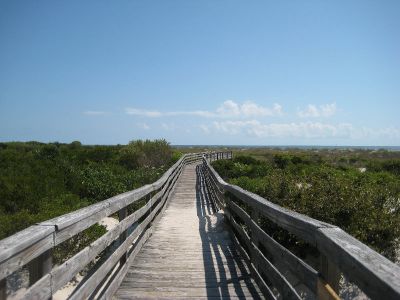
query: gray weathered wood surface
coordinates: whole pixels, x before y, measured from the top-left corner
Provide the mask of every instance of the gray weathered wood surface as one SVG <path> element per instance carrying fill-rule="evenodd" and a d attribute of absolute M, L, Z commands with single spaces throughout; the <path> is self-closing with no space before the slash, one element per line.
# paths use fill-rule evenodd
<path fill-rule="evenodd" d="M 179 179 L 173 195 L 163 216 L 154 228 L 154 232 L 130 266 L 125 277 L 114 296 L 115 299 L 183 298 L 232 299 L 263 299 L 260 289 L 252 278 L 246 264 L 235 248 L 225 224 L 223 213 L 217 212 L 201 172 L 201 165 L 193 164 L 185 167 Z"/>
<path fill-rule="evenodd" d="M 24 266 L 29 266 L 30 285 L 17 299 L 48 299 L 103 252 L 109 251 L 76 288 L 69 299 L 111 299 L 113 295 L 117 299 L 181 299 L 185 298 L 208 299 L 278 299 L 300 299 L 298 291 L 308 290 L 320 299 L 337 299 L 336 274 L 343 273 L 373 299 L 400 299 L 400 268 L 337 227 L 308 217 L 278 206 L 259 196 L 234 185 L 226 183 L 210 165 L 212 160 L 232 158 L 232 152 L 210 152 L 185 155 L 155 182 L 79 210 L 30 227 L 0 242 L 0 300 L 7 298 L 7 277 Z M 63 263 L 52 267 L 51 251 L 57 245 L 98 222 L 104 217 L 119 213 L 120 222 L 111 230 Z M 310 266 L 275 240 L 261 227 L 260 217 L 265 218 L 317 248 L 326 262 L 326 266 Z M 141 199 L 146 199 L 145 205 L 131 214 L 127 214 L 127 206 Z"/>
<path fill-rule="evenodd" d="M 202 160 L 207 167 L 207 172 L 218 189 L 223 193 L 229 193 L 235 197 L 240 202 L 277 225 L 295 235 L 299 238 L 314 246 L 334 264 L 348 278 L 359 286 L 363 292 L 373 299 L 400 299 L 400 267 L 390 261 L 336 226 L 323 222 L 279 206 L 255 194 L 245 190 L 237 186 L 226 183 L 214 169 L 206 158 Z M 260 235 L 261 231 L 257 229 L 255 222 L 233 205 L 229 205 L 228 199 L 228 206 L 241 216 L 243 222 L 252 229 L 257 239 Z M 309 281 L 315 281 L 315 276 L 312 275 L 313 278 L 306 278 L 306 284 L 310 286 L 316 284 Z M 298 264 L 305 272 L 304 264 Z M 251 248 L 255 248 L 252 244 L 247 246 Z M 322 273 L 322 279 L 326 279 Z M 260 236 L 265 239 L 266 235 Z M 327 282 L 332 286 L 332 282 Z"/>

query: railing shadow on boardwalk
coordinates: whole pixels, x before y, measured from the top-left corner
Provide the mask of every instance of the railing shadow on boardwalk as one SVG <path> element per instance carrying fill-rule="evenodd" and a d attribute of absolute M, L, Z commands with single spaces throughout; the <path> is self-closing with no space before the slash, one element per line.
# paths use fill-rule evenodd
<path fill-rule="evenodd" d="M 246 285 L 253 299 L 260 299 L 259 295 L 252 281 L 248 270 L 244 264 L 230 239 L 224 220 L 224 214 L 218 211 L 215 200 L 215 195 L 213 195 L 207 187 L 203 174 L 202 165 L 196 165 L 196 192 L 197 214 L 199 221 L 199 228 L 202 244 L 202 251 L 204 266 L 204 273 L 207 293 L 207 297 L 215 299 L 218 298 L 226 299 L 231 297 L 248 298 L 249 294 L 245 295 L 242 288 L 242 284 Z M 228 288 L 228 284 L 234 287 L 235 294 L 230 294 L 233 290 Z M 228 273 L 226 269 L 230 269 Z"/>

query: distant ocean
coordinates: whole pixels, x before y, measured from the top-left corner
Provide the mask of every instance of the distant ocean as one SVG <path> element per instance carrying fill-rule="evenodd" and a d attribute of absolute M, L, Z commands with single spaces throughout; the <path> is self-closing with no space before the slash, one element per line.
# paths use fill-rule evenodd
<path fill-rule="evenodd" d="M 329 150 L 330 149 L 334 150 L 335 149 L 343 149 L 366 150 L 379 150 L 396 151 L 400 151 L 400 146 L 331 146 L 309 145 L 172 145 L 173 147 L 178 148 L 224 148 L 247 149 L 258 148 L 281 149 L 302 149 L 306 150 L 315 149 L 321 149 L 321 150 L 325 149 Z"/>

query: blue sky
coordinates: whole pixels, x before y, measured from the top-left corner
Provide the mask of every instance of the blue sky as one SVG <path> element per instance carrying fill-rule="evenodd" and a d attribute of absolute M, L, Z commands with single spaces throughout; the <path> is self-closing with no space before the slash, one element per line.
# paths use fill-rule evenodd
<path fill-rule="evenodd" d="M 86 144 L 123 144 L 138 138 L 165 138 L 174 144 L 327 145 L 400 145 L 400 1 L 225 1 L 221 0 L 203 1 L 12 1 L 2 0 L 0 4 L 0 141 L 29 140 L 70 142 L 77 139 Z"/>

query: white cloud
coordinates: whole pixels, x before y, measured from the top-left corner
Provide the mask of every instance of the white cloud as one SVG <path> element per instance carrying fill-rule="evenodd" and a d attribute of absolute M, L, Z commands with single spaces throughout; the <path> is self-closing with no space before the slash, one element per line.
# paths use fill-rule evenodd
<path fill-rule="evenodd" d="M 317 122 L 301 122 L 297 123 L 293 122 L 289 123 L 263 123 L 257 120 L 248 120 L 244 121 L 240 120 L 233 120 L 228 121 L 213 121 L 213 129 L 217 132 L 225 134 L 234 135 L 245 134 L 243 135 L 252 136 L 260 138 L 305 138 L 309 139 L 320 138 L 341 138 L 357 140 L 366 139 L 386 138 L 387 139 L 400 139 L 400 129 L 392 127 L 379 129 L 373 129 L 364 127 L 360 128 L 355 127 L 351 124 L 347 123 L 332 124 Z"/>
<path fill-rule="evenodd" d="M 139 115 L 149 117 L 161 117 L 162 115 L 162 113 L 157 111 L 152 111 L 140 109 L 131 108 L 127 108 L 126 111 L 127 114 L 134 115 Z"/>
<path fill-rule="evenodd" d="M 145 123 L 139 123 L 137 124 L 139 128 L 146 130 L 149 130 L 150 128 L 150 126 Z"/>
<path fill-rule="evenodd" d="M 303 118 L 316 117 L 329 117 L 335 114 L 336 112 L 336 103 L 330 103 L 332 104 L 327 104 L 318 106 L 318 107 L 315 105 L 309 104 L 306 109 L 298 111 L 298 116 Z"/>
<path fill-rule="evenodd" d="M 193 111 L 169 111 L 165 112 L 148 110 L 133 108 L 126 108 L 126 113 L 131 115 L 135 115 L 147 117 L 179 116 L 185 115 L 190 116 L 194 116 L 210 118 L 243 118 L 263 116 L 277 116 L 282 115 L 282 109 L 281 105 L 275 103 L 272 108 L 264 107 L 250 101 L 245 102 L 241 104 L 237 103 L 232 100 L 227 100 L 222 103 L 215 111 L 197 110 Z"/>
<path fill-rule="evenodd" d="M 107 113 L 103 111 L 85 111 L 84 114 L 87 115 L 93 115 L 91 116 L 98 115 L 104 115 Z"/>
<path fill-rule="evenodd" d="M 220 122 L 216 121 L 213 123 L 215 130 L 229 135 L 245 134 L 250 136 L 263 137 L 275 137 L 279 138 L 283 137 L 306 138 L 329 138 L 333 137 L 340 138 L 348 138 L 353 137 L 356 131 L 351 124 L 343 123 L 335 125 L 317 122 L 283 123 L 268 123 L 270 124 L 262 123 L 257 120 L 249 120 L 247 121 L 224 121 Z"/>
<path fill-rule="evenodd" d="M 210 127 L 206 125 L 203 124 L 198 127 L 202 130 L 203 133 L 208 134 L 210 133 Z"/>
<path fill-rule="evenodd" d="M 161 125 L 162 129 L 167 130 L 165 131 L 170 131 L 175 129 L 177 127 L 173 124 L 162 123 Z"/>
<path fill-rule="evenodd" d="M 272 108 L 263 107 L 253 102 L 249 101 L 242 103 L 244 104 L 239 104 L 231 100 L 226 100 L 216 111 L 217 115 L 223 117 L 245 117 L 268 116 L 274 116 L 282 114 L 282 108 L 280 104 L 275 103 Z"/>

